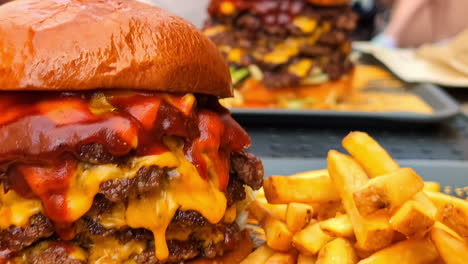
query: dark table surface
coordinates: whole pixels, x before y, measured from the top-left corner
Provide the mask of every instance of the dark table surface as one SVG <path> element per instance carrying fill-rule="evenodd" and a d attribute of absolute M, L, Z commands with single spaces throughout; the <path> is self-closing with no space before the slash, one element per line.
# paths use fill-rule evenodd
<path fill-rule="evenodd" d="M 341 150 L 341 139 L 351 131 L 363 131 L 368 133 L 377 140 L 397 159 L 440 160 L 449 160 L 468 161 L 468 114 L 459 114 L 456 118 L 437 124 L 425 126 L 400 125 L 396 126 L 390 124 L 386 125 L 381 123 L 370 126 L 353 125 L 352 123 L 331 125 L 315 124 L 304 124 L 300 126 L 242 124 L 251 135 L 253 144 L 250 151 L 261 157 L 268 158 L 325 158 L 328 150 L 333 149 Z M 468 103 L 468 89 L 448 89 L 449 93 L 463 105 Z"/>
<path fill-rule="evenodd" d="M 368 133 L 383 145 L 395 159 L 440 160 L 447 160 L 468 161 L 468 88 L 442 88 L 460 103 L 462 112 L 455 118 L 442 123 L 425 126 L 418 126 L 414 124 L 402 125 L 386 124 L 385 121 L 377 123 L 371 127 L 362 125 L 354 124 L 350 121 L 345 124 L 303 124 L 299 126 L 273 125 L 263 125 L 248 123 L 242 124 L 252 137 L 252 146 L 250 151 L 260 157 L 267 158 L 317 158 L 324 159 L 330 149 L 345 150 L 341 149 L 341 140 L 351 131 L 363 131 Z M 359 63 L 384 66 L 371 56 L 362 55 Z"/>

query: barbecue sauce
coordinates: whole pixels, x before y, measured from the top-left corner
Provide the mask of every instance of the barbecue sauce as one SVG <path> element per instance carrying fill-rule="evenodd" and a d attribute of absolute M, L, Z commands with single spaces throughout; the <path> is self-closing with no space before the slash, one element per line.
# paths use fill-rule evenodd
<path fill-rule="evenodd" d="M 26 197 L 34 196 L 40 198 L 44 204 L 45 214 L 59 226 L 68 226 L 62 219 L 67 219 L 67 202 L 65 198 L 71 179 L 77 168 L 79 152 L 82 145 L 93 143 L 102 144 L 111 155 L 120 156 L 127 155 L 144 156 L 161 154 L 170 150 L 162 143 L 165 136 L 177 137 L 183 139 L 186 158 L 194 164 L 202 178 L 213 180 L 221 191 L 226 190 L 229 179 L 229 156 L 231 152 L 242 151 L 250 145 L 250 139 L 246 132 L 234 121 L 227 110 L 219 106 L 216 99 L 201 95 L 197 101 L 193 95 L 178 96 L 166 94 L 142 92 L 117 93 L 47 93 L 47 97 L 40 93 L 26 93 L 6 93 L 0 96 L 0 109 L 3 114 L 0 120 L 0 160 L 7 175 L 9 187 Z M 91 103 L 96 96 L 103 96 L 109 106 L 102 111 L 93 109 Z"/>

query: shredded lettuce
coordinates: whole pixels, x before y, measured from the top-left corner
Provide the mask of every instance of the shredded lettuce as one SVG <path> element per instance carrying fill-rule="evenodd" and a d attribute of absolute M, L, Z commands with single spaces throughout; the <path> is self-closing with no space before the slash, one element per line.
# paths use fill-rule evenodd
<path fill-rule="evenodd" d="M 230 71 L 233 85 L 236 85 L 244 79 L 249 76 L 250 73 L 248 69 L 246 68 L 241 68 L 237 69 L 234 67 L 230 67 Z"/>

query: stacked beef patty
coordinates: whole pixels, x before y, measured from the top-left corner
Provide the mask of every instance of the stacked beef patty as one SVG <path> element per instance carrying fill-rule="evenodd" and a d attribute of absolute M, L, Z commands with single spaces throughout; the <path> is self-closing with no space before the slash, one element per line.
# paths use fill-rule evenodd
<path fill-rule="evenodd" d="M 350 33 L 355 28 L 357 17 L 349 5 L 340 1 L 335 5 L 318 5 L 306 0 L 213 0 L 209 8 L 210 18 L 206 23 L 204 32 L 215 42 L 230 64 L 235 74 L 240 69 L 248 69 L 251 76 L 262 81 L 269 88 L 293 87 L 303 85 L 312 85 L 339 79 L 353 68 L 349 58 L 351 48 Z"/>

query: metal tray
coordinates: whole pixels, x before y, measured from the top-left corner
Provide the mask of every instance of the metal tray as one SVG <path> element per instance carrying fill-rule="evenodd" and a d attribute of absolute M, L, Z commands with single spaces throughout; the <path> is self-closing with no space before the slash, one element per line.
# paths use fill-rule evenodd
<path fill-rule="evenodd" d="M 468 192 L 466 187 L 468 186 L 468 161 L 455 161 L 433 160 L 399 160 L 398 163 L 403 167 L 411 167 L 426 181 L 438 181 L 444 188 L 447 187 L 454 192 L 449 194 L 457 195 L 454 190 L 461 187 L 464 194 L 458 196 L 463 198 L 468 197 Z M 263 164 L 265 168 L 265 174 L 267 177 L 273 175 L 289 175 L 300 172 L 312 170 L 317 170 L 326 168 L 326 160 L 322 159 L 308 159 L 274 158 L 262 158 Z"/>
<path fill-rule="evenodd" d="M 423 124 L 436 123 L 450 118 L 454 116 L 459 112 L 460 108 L 459 104 L 440 88 L 430 84 L 417 84 L 408 86 L 408 90 L 421 98 L 435 110 L 432 114 L 423 114 L 404 112 L 365 112 L 314 110 L 265 109 L 235 108 L 231 109 L 233 116 L 239 121 L 245 123 L 290 123 L 303 124 L 307 122 L 334 123 L 341 122 L 363 122 L 367 124 L 379 121 L 383 121 L 395 123 L 418 124 Z"/>

